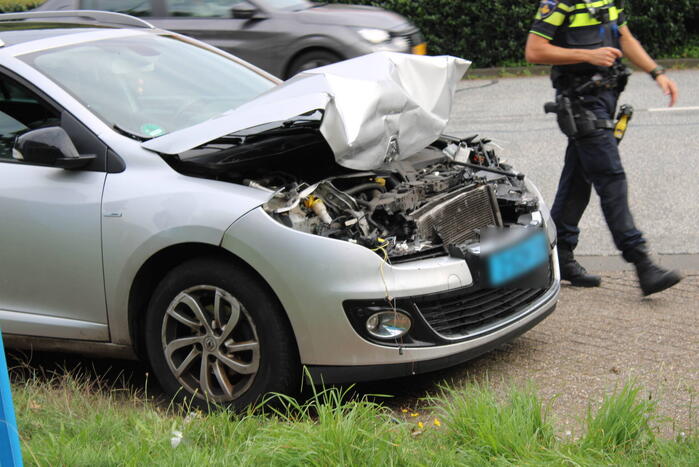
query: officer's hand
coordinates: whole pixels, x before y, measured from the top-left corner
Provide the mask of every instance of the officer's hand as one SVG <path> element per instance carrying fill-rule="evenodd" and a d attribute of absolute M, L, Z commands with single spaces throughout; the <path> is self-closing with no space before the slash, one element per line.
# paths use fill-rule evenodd
<path fill-rule="evenodd" d="M 616 48 L 610 47 L 604 47 L 596 49 L 586 51 L 588 52 L 587 62 L 593 65 L 607 67 L 609 67 L 613 65 L 616 59 L 622 57 L 623 55 L 622 51 Z"/>
<path fill-rule="evenodd" d="M 659 86 L 662 90 L 664 94 L 670 96 L 670 101 L 669 106 L 672 107 L 676 102 L 678 95 L 678 89 L 676 83 L 671 79 L 664 74 L 662 74 L 657 77 L 656 81 Z"/>

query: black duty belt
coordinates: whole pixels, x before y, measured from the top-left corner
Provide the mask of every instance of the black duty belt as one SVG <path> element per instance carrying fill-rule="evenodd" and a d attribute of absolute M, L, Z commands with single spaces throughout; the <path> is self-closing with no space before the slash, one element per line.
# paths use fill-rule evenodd
<path fill-rule="evenodd" d="M 631 73 L 629 69 L 621 63 L 617 62 L 611 67 L 603 71 L 595 73 L 564 73 L 559 71 L 552 73 L 552 79 L 555 88 L 564 93 L 571 95 L 595 95 L 604 90 L 608 90 L 612 89 L 622 93 L 627 83 L 628 77 Z"/>
<path fill-rule="evenodd" d="M 599 86 L 590 86 L 581 94 L 596 94 L 602 90 L 615 89 L 619 87 L 619 79 L 617 76 L 610 74 L 603 75 L 599 74 L 593 75 L 561 74 L 554 80 L 554 87 L 560 91 L 578 89 L 592 82 L 593 78 L 598 78 L 603 81 L 603 85 Z"/>
<path fill-rule="evenodd" d="M 615 125 L 613 121 L 609 119 L 597 119 L 599 120 L 595 120 L 595 127 L 598 129 L 613 129 Z"/>

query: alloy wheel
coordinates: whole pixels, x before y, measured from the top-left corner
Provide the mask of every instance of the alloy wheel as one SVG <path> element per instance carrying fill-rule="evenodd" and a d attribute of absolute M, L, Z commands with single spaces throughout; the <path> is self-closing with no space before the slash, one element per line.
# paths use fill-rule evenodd
<path fill-rule="evenodd" d="M 165 359 L 173 375 L 184 388 L 201 398 L 221 403 L 234 400 L 251 386 L 259 369 L 260 347 L 255 324 L 245 307 L 231 294 L 220 288 L 208 285 L 200 285 L 183 290 L 170 303 L 163 318 L 161 338 Z"/>
<path fill-rule="evenodd" d="M 302 64 L 296 71 L 296 73 L 300 73 L 306 71 L 324 66 L 334 63 L 333 61 L 328 59 L 321 58 L 319 59 L 313 59 Z"/>

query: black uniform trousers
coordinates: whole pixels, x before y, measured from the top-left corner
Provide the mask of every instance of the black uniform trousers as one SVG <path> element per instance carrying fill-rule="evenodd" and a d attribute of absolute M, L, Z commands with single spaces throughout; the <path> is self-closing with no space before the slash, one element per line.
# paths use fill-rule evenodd
<path fill-rule="evenodd" d="M 589 202 L 592 185 L 600 198 L 603 213 L 614 240 L 616 247 L 624 253 L 624 257 L 628 260 L 628 252 L 646 243 L 642 234 L 635 226 L 628 204 L 627 178 L 620 159 L 616 140 L 612 130 L 598 129 L 593 134 L 580 138 L 569 138 L 564 164 L 551 214 L 557 228 L 558 243 L 563 247 L 576 248 L 580 231 L 578 224 Z M 613 120 L 619 92 L 612 90 L 604 90 L 595 95 L 584 96 L 584 107 L 593 112 L 599 119 Z"/>

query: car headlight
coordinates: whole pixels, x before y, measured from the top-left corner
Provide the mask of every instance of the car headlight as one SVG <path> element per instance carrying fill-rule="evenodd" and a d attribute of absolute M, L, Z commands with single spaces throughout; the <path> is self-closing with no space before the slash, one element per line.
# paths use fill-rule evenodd
<path fill-rule="evenodd" d="M 390 41 L 391 36 L 387 31 L 379 29 L 360 29 L 356 32 L 365 40 L 373 44 L 378 44 Z"/>
<path fill-rule="evenodd" d="M 410 49 L 410 44 L 407 38 L 398 36 L 393 38 L 390 44 L 393 49 L 399 51 L 406 51 Z"/>

